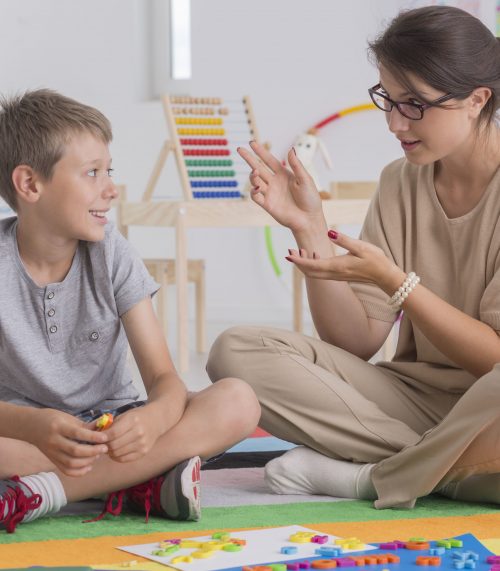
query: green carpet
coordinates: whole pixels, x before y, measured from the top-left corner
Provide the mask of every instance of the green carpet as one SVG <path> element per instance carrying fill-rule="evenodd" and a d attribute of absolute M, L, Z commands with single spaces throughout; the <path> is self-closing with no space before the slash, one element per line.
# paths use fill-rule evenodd
<path fill-rule="evenodd" d="M 143 516 L 124 513 L 118 517 L 109 516 L 98 522 L 81 524 L 87 516 L 65 516 L 44 518 L 25 525 L 19 525 L 15 534 L 0 533 L 0 544 L 7 544 L 38 541 L 43 541 L 51 538 L 66 539 L 93 538 L 103 536 L 122 536 L 162 532 L 189 531 L 267 526 L 279 526 L 310 522 L 314 523 L 385 521 L 391 520 L 467 516 L 483 514 L 499 514 L 498 506 L 490 504 L 475 504 L 453 501 L 437 496 L 419 499 L 416 507 L 411 510 L 392 509 L 375 510 L 370 501 L 314 502 L 289 504 L 210 508 L 204 508 L 201 522 L 177 522 L 154 517 L 146 524 Z"/>

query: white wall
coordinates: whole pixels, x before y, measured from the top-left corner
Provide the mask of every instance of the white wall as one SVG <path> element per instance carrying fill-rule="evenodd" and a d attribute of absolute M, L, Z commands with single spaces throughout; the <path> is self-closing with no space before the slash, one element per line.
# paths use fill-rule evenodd
<path fill-rule="evenodd" d="M 168 0 L 0 0 L 0 52 L 1 56 L 0 93 L 46 86 L 98 107 L 113 121 L 115 137 L 113 152 L 117 182 L 127 183 L 130 198 L 139 200 L 158 151 L 167 133 L 157 94 L 163 91 L 234 98 L 250 94 L 262 140 L 271 141 L 274 152 L 282 157 L 296 135 L 337 110 L 368 101 L 367 88 L 377 82 L 377 72 L 366 60 L 366 40 L 374 38 L 388 20 L 402 8 L 425 4 L 417 0 L 192 0 L 192 34 L 193 80 L 173 81 L 168 78 Z M 274 246 L 285 275 L 278 281 L 266 256 L 263 229 L 200 229 L 189 231 L 189 256 L 207 259 L 207 306 L 210 319 L 271 322 L 291 316 L 290 271 L 283 258 L 292 242 L 287 230 L 273 229 Z M 383 165 L 402 154 L 385 127 L 383 114 L 370 111 L 349 116 L 326 127 L 321 134 L 335 163 L 333 172 L 319 171 L 325 179 L 376 180 Z M 143 255 L 173 256 L 172 231 L 165 229 L 133 230 L 131 239 Z M 454 2 L 478 12 L 493 30 L 495 19 L 495 0 Z M 179 192 L 175 176 L 163 176 L 159 193 L 174 196 Z M 172 162 L 167 169 L 173 174 Z"/>

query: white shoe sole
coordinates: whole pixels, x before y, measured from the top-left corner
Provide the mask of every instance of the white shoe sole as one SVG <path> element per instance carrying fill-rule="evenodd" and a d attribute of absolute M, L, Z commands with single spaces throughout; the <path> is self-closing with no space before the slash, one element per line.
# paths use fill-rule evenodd
<path fill-rule="evenodd" d="M 201 461 L 199 457 L 197 456 L 190 459 L 182 472 L 181 479 L 181 486 L 182 494 L 188 502 L 189 506 L 189 516 L 187 519 L 190 521 L 198 521 L 201 516 L 200 480 Z"/>

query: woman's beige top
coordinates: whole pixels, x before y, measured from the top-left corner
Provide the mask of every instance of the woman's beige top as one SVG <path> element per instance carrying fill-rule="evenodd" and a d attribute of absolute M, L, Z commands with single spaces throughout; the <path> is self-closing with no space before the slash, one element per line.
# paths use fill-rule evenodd
<path fill-rule="evenodd" d="M 421 284 L 458 309 L 500 331 L 500 168 L 495 174 L 478 204 L 468 213 L 458 218 L 448 219 L 439 202 L 434 185 L 434 165 L 417 166 L 401 159 L 390 164 L 383 170 L 377 192 L 372 201 L 360 237 L 382 248 L 388 257 L 406 272 L 414 271 L 421 279 Z M 463 394 L 477 379 L 451 361 L 430 343 L 402 312 L 403 316 L 396 353 L 392 362 L 378 364 L 390 370 L 407 383 L 429 390 L 439 389 Z M 350 284 L 361 300 L 368 317 L 393 322 L 398 316 L 387 304 L 388 296 L 375 285 L 355 283 Z"/>

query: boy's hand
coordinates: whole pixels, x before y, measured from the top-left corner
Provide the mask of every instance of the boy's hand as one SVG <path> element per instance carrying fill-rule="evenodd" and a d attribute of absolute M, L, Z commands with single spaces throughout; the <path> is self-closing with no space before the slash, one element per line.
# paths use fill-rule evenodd
<path fill-rule="evenodd" d="M 40 409 L 33 415 L 33 419 L 26 427 L 26 440 L 38 447 L 63 473 L 69 476 L 81 476 L 92 470 L 92 465 L 98 457 L 108 451 L 107 443 L 108 439 L 107 434 L 93 430 L 89 425 L 67 413 L 51 409 Z"/>
<path fill-rule="evenodd" d="M 154 416 L 150 414 L 148 404 L 143 407 L 135 408 L 130 410 L 122 414 L 115 419 L 112 426 L 107 430 L 109 455 L 112 459 L 118 462 L 128 462 L 137 460 L 149 452 L 161 434 Z"/>

